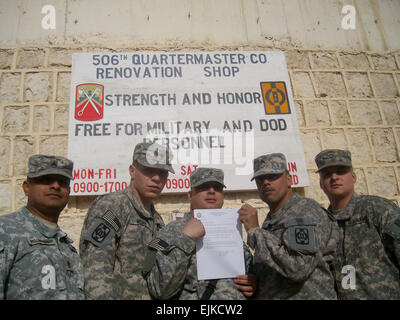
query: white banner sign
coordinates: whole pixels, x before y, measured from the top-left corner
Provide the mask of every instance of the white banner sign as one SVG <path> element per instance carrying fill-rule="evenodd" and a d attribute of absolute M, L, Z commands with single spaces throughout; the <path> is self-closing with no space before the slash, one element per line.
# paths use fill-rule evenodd
<path fill-rule="evenodd" d="M 145 141 L 153 141 L 169 146 L 173 155 L 172 163 L 176 174 L 170 174 L 164 192 L 185 192 L 190 188 L 189 174 L 199 166 L 224 169 L 226 190 L 247 190 L 255 188 L 255 183 L 251 181 L 254 157 L 279 151 L 286 155 L 289 170 L 293 177 L 293 187 L 308 186 L 308 180 L 300 134 L 284 54 L 280 52 L 241 51 L 221 52 L 147 52 L 123 53 L 73 53 L 71 84 L 68 157 L 74 161 L 74 179 L 71 186 L 71 195 L 93 195 L 121 190 L 129 184 L 130 178 L 128 169 L 132 161 L 132 154 L 136 144 Z"/>

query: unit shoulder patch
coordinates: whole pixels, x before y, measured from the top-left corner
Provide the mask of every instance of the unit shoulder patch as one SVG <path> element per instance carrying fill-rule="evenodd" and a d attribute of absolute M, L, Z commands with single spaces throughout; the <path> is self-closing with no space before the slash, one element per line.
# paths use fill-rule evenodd
<path fill-rule="evenodd" d="M 304 219 L 302 220 L 298 219 L 294 219 L 288 223 L 289 245 L 290 249 L 304 253 L 315 253 L 317 252 L 315 232 L 315 228 L 314 224 L 311 219 Z"/>
<path fill-rule="evenodd" d="M 103 223 L 100 223 L 94 231 L 93 231 L 91 236 L 93 240 L 94 240 L 99 243 L 103 242 L 104 240 L 107 236 L 110 233 L 111 229 Z"/>
<path fill-rule="evenodd" d="M 89 229 L 85 233 L 84 238 L 85 240 L 90 242 L 96 246 L 98 247 L 102 247 L 106 245 L 113 239 L 116 234 L 116 232 L 112 226 L 103 219 L 101 218 L 97 218 L 93 223 Z"/>

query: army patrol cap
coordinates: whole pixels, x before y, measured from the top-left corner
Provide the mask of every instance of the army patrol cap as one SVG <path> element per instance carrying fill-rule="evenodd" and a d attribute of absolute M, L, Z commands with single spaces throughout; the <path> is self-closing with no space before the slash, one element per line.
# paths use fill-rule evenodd
<path fill-rule="evenodd" d="M 221 169 L 211 168 L 198 168 L 193 172 L 192 172 L 190 176 L 190 180 L 191 188 L 197 187 L 207 182 L 215 182 L 220 183 L 223 187 L 227 188 L 224 184 L 224 173 Z"/>
<path fill-rule="evenodd" d="M 60 175 L 64 176 L 72 180 L 73 178 L 72 174 L 73 166 L 73 162 L 65 157 L 59 156 L 53 156 L 38 154 L 30 157 L 28 161 L 28 171 L 27 178 L 34 178 L 46 175 L 52 175 L 50 174 Z"/>
<path fill-rule="evenodd" d="M 315 157 L 315 161 L 318 168 L 317 173 L 324 169 L 324 168 L 332 166 L 343 166 L 352 167 L 352 164 L 351 155 L 350 151 L 338 149 L 328 149 L 321 152 Z"/>
<path fill-rule="evenodd" d="M 254 159 L 253 164 L 254 170 L 254 174 L 251 180 L 252 181 L 258 176 L 269 174 L 278 174 L 287 171 L 287 163 L 285 155 L 281 153 L 274 153 L 270 154 L 264 155 L 258 157 Z"/>
<path fill-rule="evenodd" d="M 142 143 L 138 143 L 135 147 L 133 154 L 133 162 L 137 162 L 142 165 L 146 167 L 156 168 L 158 169 L 167 170 L 172 173 L 176 173 L 175 172 L 171 165 L 172 155 L 169 149 L 163 146 L 159 145 L 155 143 L 148 143 L 144 142 Z"/>

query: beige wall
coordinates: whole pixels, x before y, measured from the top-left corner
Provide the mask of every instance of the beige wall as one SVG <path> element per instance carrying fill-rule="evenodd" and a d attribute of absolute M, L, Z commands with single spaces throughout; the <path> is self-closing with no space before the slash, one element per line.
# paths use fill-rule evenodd
<path fill-rule="evenodd" d="M 400 19 L 393 14 L 400 11 L 400 1 L 305 1 L 237 1 L 233 0 L 207 1 L 149 1 L 128 0 L 116 1 L 49 1 L 26 1 L 0 0 L 0 214 L 14 211 L 26 203 L 21 186 L 26 174 L 27 157 L 36 153 L 67 155 L 69 94 L 70 86 L 71 56 L 72 52 L 155 50 L 259 50 L 282 49 L 286 55 L 311 186 L 298 191 L 326 205 L 326 198 L 319 188 L 318 177 L 315 173 L 314 156 L 324 148 L 345 148 L 351 150 L 358 178 L 357 189 L 360 193 L 381 195 L 400 203 L 399 185 L 400 169 L 400 41 L 398 36 Z M 61 225 L 74 240 L 78 240 L 83 219 L 94 197 L 73 197 L 61 217 Z M 188 210 L 185 194 L 162 196 L 156 206 L 168 222 L 171 212 Z M 239 207 L 244 200 L 260 208 L 260 218 L 264 219 L 267 209 L 254 192 L 227 192 L 225 207 Z M 341 25 L 341 7 L 345 4 L 353 4 L 357 11 L 356 30 L 342 30 Z M 56 30 L 42 30 L 40 23 L 43 16 L 40 11 L 44 4 L 52 4 L 56 9 Z"/>
<path fill-rule="evenodd" d="M 314 49 L 352 49 L 356 50 L 385 51 L 400 49 L 400 39 L 398 32 L 400 25 L 400 0 L 394 0 L 112 0 L 0 0 L 0 44 L 6 46 L 22 45 L 39 46 L 53 45 L 60 46 L 94 46 L 98 47 L 111 46 L 141 48 L 157 46 L 161 48 L 172 49 L 192 47 L 208 49 L 213 47 L 236 46 L 286 47 Z M 43 5 L 52 5 L 56 12 L 56 29 L 44 30 L 41 26 L 41 21 L 44 16 L 41 12 Z M 346 5 L 352 5 L 356 12 L 356 24 L 354 30 L 343 30 L 342 25 L 342 8 Z"/>

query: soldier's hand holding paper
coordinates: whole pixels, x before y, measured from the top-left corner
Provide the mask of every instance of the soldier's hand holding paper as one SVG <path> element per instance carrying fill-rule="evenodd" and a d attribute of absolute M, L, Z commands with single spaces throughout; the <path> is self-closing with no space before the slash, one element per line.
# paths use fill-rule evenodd
<path fill-rule="evenodd" d="M 192 219 L 186 223 L 182 230 L 182 232 L 191 238 L 195 240 L 204 236 L 205 234 L 205 230 L 203 225 L 201 221 L 195 218 Z"/>

